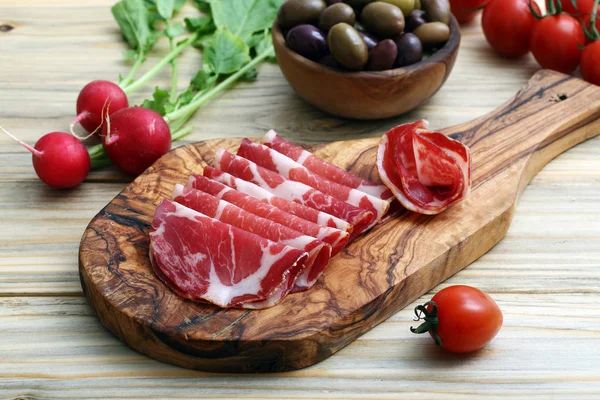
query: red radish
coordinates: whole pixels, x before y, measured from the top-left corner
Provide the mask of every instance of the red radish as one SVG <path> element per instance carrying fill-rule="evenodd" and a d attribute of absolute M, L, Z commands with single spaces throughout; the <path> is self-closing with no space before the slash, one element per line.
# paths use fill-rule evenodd
<path fill-rule="evenodd" d="M 87 176 L 89 172 L 91 164 L 90 157 L 85 146 L 76 138 L 67 133 L 61 132 L 55 132 L 49 133 L 41 137 L 33 147 L 25 143 L 0 127 L 0 129 L 23 146 L 33 154 L 33 165 L 37 175 L 44 182 L 50 186 L 57 188 L 69 188 L 74 187 L 81 183 Z"/>
<path fill-rule="evenodd" d="M 76 106 L 77 116 L 72 125 L 72 127 L 79 123 L 90 133 L 94 133 L 100 129 L 106 115 L 111 115 L 115 112 L 128 107 L 128 100 L 124 91 L 116 84 L 112 82 L 103 80 L 97 80 L 89 83 L 81 90 L 78 97 Z"/>
<path fill-rule="evenodd" d="M 125 173 L 136 176 L 140 174 L 171 148 L 171 135 L 169 127 L 161 115 L 154 111 L 143 107 L 131 107 L 117 111 L 108 118 L 102 129 L 103 147 L 113 164 Z"/>

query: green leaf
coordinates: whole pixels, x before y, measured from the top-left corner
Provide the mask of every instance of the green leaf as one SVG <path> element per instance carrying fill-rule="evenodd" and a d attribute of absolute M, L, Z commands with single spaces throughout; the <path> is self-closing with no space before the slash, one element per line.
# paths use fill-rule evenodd
<path fill-rule="evenodd" d="M 192 87 L 189 87 L 177 97 L 177 107 L 181 107 L 186 105 L 190 103 L 192 100 L 195 94 L 191 88 Z"/>
<path fill-rule="evenodd" d="M 137 51 L 132 49 L 129 49 L 125 51 L 124 50 L 123 55 L 126 60 L 132 61 L 136 60 L 138 56 L 138 52 Z"/>
<path fill-rule="evenodd" d="M 175 5 L 174 7 L 176 11 L 177 11 L 184 7 L 186 2 L 186 0 L 175 0 Z"/>
<path fill-rule="evenodd" d="M 172 18 L 174 10 L 175 10 L 175 0 L 156 0 L 157 8 L 157 10 L 162 17 L 166 20 L 168 20 Z"/>
<path fill-rule="evenodd" d="M 275 18 L 279 8 L 284 0 L 207 0 L 210 2 L 212 14 L 217 28 L 226 27 L 229 31 L 245 40 L 249 38 L 254 33 L 263 31 L 271 27 Z"/>
<path fill-rule="evenodd" d="M 269 32 L 263 35 L 262 39 L 256 46 L 256 53 L 261 54 L 268 50 L 269 54 L 267 61 L 272 62 L 276 62 L 276 58 L 274 48 L 272 42 L 272 34 Z"/>
<path fill-rule="evenodd" d="M 166 27 L 165 32 L 166 36 L 170 38 L 174 39 L 179 36 L 183 35 L 186 31 L 182 23 L 173 23 L 175 24 L 170 24 Z"/>
<path fill-rule="evenodd" d="M 212 17 L 208 16 L 202 16 L 195 18 L 185 18 L 184 21 L 188 31 L 192 32 L 196 32 L 200 34 L 210 33 L 214 32 L 216 28 L 212 19 Z"/>
<path fill-rule="evenodd" d="M 212 67 L 217 74 L 229 74 L 237 71 L 251 60 L 248 47 L 241 38 L 233 34 L 226 28 L 220 28 L 215 34 L 209 46 L 206 47 L 203 54 L 204 62 Z"/>
<path fill-rule="evenodd" d="M 113 6 L 111 10 L 114 17 L 121 29 L 124 38 L 131 48 L 137 50 L 145 52 L 149 51 L 155 43 L 157 36 L 151 27 L 150 23 L 151 19 L 150 11 L 147 9 L 143 0 L 121 0 Z"/>
<path fill-rule="evenodd" d="M 211 12 L 211 7 L 210 0 L 194 0 L 193 2 L 194 6 L 200 10 L 201 11 L 210 14 Z"/>
<path fill-rule="evenodd" d="M 216 83 L 218 76 L 210 65 L 204 64 L 199 72 L 195 74 L 195 75 L 190 82 L 190 86 L 194 92 L 205 90 L 212 88 Z"/>
<path fill-rule="evenodd" d="M 170 102 L 169 98 L 170 96 L 168 91 L 160 89 L 157 86 L 153 95 L 153 100 L 144 100 L 141 106 L 147 108 L 151 109 L 157 112 L 163 116 L 169 112 L 173 111 L 176 107 Z"/>

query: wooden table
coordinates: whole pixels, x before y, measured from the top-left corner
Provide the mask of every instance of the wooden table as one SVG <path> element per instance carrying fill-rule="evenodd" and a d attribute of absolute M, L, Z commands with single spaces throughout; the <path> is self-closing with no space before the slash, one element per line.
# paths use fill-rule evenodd
<path fill-rule="evenodd" d="M 476 285 L 496 299 L 506 320 L 499 336 L 484 350 L 464 357 L 437 351 L 429 337 L 411 335 L 412 307 L 432 296 L 431 292 L 322 363 L 300 371 L 271 375 L 250 376 L 207 374 L 159 363 L 127 348 L 100 325 L 83 298 L 77 270 L 77 253 L 80 236 L 91 217 L 129 182 L 113 168 L 94 172 L 83 185 L 71 191 L 54 191 L 40 183 L 33 172 L 30 155 L 4 136 L 0 136 L 0 397 L 41 398 L 285 398 L 394 398 L 413 396 L 424 398 L 600 398 L 600 157 L 600 138 L 595 138 L 563 154 L 541 171 L 524 193 L 506 238 L 486 255 L 433 291 L 452 284 Z M 0 34 L 0 120 L 2 125 L 31 144 L 47 131 L 66 130 L 73 116 L 78 90 L 91 79 L 113 79 L 127 70 L 121 54 L 124 47 L 110 13 L 111 0 L 0 0 L 0 25 L 7 24 L 15 28 Z M 370 123 L 335 119 L 310 107 L 296 97 L 275 65 L 262 65 L 257 83 L 242 83 L 210 103 L 193 118 L 196 129 L 187 142 L 209 138 L 262 135 L 269 127 L 296 141 L 313 142 L 379 136 L 394 124 L 427 117 L 435 128 L 470 120 L 491 110 L 512 96 L 538 68 L 530 56 L 515 62 L 498 58 L 488 49 L 478 22 L 463 29 L 463 41 L 456 67 L 443 89 L 419 110 L 398 118 Z M 199 54 L 193 49 L 183 56 L 181 87 L 199 66 Z M 149 87 L 130 98 L 137 104 L 153 90 Z M 169 76 L 166 72 L 155 83 L 167 86 Z M 158 46 L 162 55 L 167 47 Z"/>

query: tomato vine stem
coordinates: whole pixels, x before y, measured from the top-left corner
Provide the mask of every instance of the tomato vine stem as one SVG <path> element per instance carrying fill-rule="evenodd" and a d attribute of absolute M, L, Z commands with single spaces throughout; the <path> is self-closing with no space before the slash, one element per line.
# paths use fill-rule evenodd
<path fill-rule="evenodd" d="M 417 306 L 414 311 L 416 316 L 415 321 L 419 321 L 423 320 L 424 322 L 416 328 L 410 327 L 411 332 L 416 334 L 420 334 L 424 333 L 429 332 L 435 341 L 436 345 L 440 348 L 442 344 L 441 339 L 436 332 L 437 328 L 439 324 L 439 320 L 437 316 L 438 308 L 437 304 L 433 301 L 429 301 L 421 305 Z M 428 307 L 431 307 L 431 310 L 428 310 Z"/>

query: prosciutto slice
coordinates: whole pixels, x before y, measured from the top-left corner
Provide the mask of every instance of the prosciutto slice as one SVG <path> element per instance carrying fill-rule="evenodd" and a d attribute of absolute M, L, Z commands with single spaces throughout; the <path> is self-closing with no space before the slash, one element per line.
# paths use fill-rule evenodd
<path fill-rule="evenodd" d="M 224 184 L 232 188 L 256 198 L 265 201 L 274 206 L 298 217 L 325 227 L 333 227 L 351 233 L 353 227 L 346 221 L 328 214 L 303 205 L 274 195 L 270 192 L 255 184 L 236 177 L 213 167 L 207 166 L 204 170 L 204 176 Z"/>
<path fill-rule="evenodd" d="M 221 307 L 244 307 L 244 303 L 256 302 L 249 308 L 263 307 L 275 304 L 269 298 L 290 281 L 288 275 L 298 273 L 307 257 L 307 253 L 289 246 L 277 243 L 211 218 L 170 200 L 162 200 L 155 213 L 150 233 L 150 258 L 153 268 L 159 277 L 180 296 L 196 301 L 206 301 Z"/>
<path fill-rule="evenodd" d="M 344 169 L 329 163 L 315 156 L 301 147 L 287 141 L 279 136 L 274 130 L 270 130 L 263 138 L 263 143 L 274 150 L 290 158 L 305 167 L 312 172 L 321 176 L 329 180 L 374 196 L 380 199 L 390 201 L 394 199 L 392 191 L 384 185 L 363 179 L 350 173 Z"/>
<path fill-rule="evenodd" d="M 222 149 L 218 149 L 216 153 L 215 166 L 221 170 L 242 179 L 253 183 L 269 191 L 275 195 L 335 216 L 348 222 L 354 227 L 351 239 L 373 226 L 376 220 L 373 212 L 364 210 L 345 202 L 336 199 L 300 182 L 288 180 L 276 173 L 261 167 L 243 157 L 237 156 Z"/>
<path fill-rule="evenodd" d="M 240 208 L 257 216 L 265 218 L 307 235 L 312 236 L 332 246 L 332 256 L 341 251 L 348 241 L 349 233 L 335 228 L 320 226 L 312 222 L 308 221 L 286 212 L 270 204 L 268 200 L 274 196 L 267 192 L 267 197 L 262 201 L 247 194 L 243 193 L 205 176 L 194 175 L 189 178 L 188 187 L 197 189 L 233 204 Z M 235 186 L 236 178 L 229 175 Z M 229 174 L 222 173 L 224 176 Z"/>
<path fill-rule="evenodd" d="M 331 246 L 313 237 L 305 235 L 297 231 L 267 219 L 259 217 L 223 200 L 204 192 L 191 188 L 186 188 L 182 185 L 176 185 L 172 196 L 174 201 L 210 217 L 281 244 L 289 246 L 307 252 L 308 256 L 303 267 L 294 282 L 290 282 L 288 290 L 295 284 L 295 291 L 305 290 L 314 284 L 326 267 L 331 256 Z M 288 292 L 282 292 L 283 297 Z"/>
<path fill-rule="evenodd" d="M 264 145 L 258 143 L 254 143 L 247 139 L 243 139 L 237 154 L 242 157 L 253 162 L 262 167 L 272 171 L 276 172 L 285 178 L 290 180 L 303 183 L 321 192 L 362 209 L 373 212 L 376 216 L 373 225 L 383 217 L 389 208 L 389 202 L 379 198 L 329 180 L 319 175 L 314 173 L 307 168 L 288 157 Z"/>
<path fill-rule="evenodd" d="M 471 182 L 471 159 L 468 147 L 440 133 L 428 131 L 428 121 L 421 120 L 413 123 L 397 126 L 386 133 L 379 144 L 377 158 L 377 166 L 381 179 L 392 191 L 401 204 L 408 209 L 422 214 L 438 214 L 454 203 L 462 199 L 469 193 Z"/>

